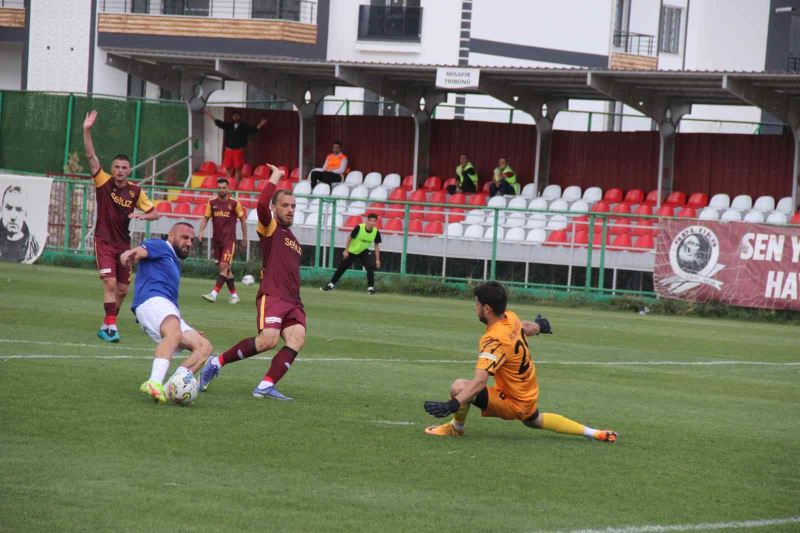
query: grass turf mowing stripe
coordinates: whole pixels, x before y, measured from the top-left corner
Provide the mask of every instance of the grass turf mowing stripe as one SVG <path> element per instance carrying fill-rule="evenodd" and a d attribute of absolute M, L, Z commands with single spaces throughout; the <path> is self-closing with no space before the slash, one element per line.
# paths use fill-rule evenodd
<path fill-rule="evenodd" d="M 783 518 L 739 521 L 674 525 L 654 525 L 632 526 L 615 527 L 599 529 L 587 529 L 569 530 L 563 533 L 656 533 L 678 531 L 707 531 L 731 529 L 740 529 L 744 528 L 749 529 L 794 524 L 800 524 L 800 516 Z"/>

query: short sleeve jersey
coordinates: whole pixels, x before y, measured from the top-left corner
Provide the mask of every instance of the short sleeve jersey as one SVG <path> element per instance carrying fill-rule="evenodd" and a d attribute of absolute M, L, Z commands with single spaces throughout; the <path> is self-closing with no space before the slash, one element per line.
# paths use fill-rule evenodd
<path fill-rule="evenodd" d="M 140 245 L 148 251 L 148 256 L 139 263 L 134 288 L 134 299 L 132 305 L 134 311 L 141 304 L 151 298 L 159 296 L 171 301 L 177 308 L 180 282 L 180 261 L 172 246 L 166 241 L 159 239 L 151 239 L 143 241 Z"/>
<path fill-rule="evenodd" d="M 95 232 L 95 239 L 108 244 L 114 244 L 126 247 L 130 245 L 130 236 L 129 229 L 130 215 L 136 207 L 147 214 L 155 208 L 143 190 L 138 186 L 128 181 L 124 187 L 118 187 L 110 175 L 101 169 L 94 178 L 97 200 L 97 218 Z"/>
<path fill-rule="evenodd" d="M 262 260 L 261 280 L 257 299 L 264 295 L 277 297 L 287 302 L 300 304 L 300 264 L 302 253 L 302 249 L 297 240 L 289 228 L 279 224 L 272 214 L 270 207 L 270 203 L 276 189 L 276 184 L 269 182 L 263 189 L 259 198 L 257 208 L 258 218 L 257 231 L 259 238 Z"/>
<path fill-rule="evenodd" d="M 522 402 L 538 402 L 538 386 L 535 368 L 531 358 L 527 340 L 522 329 L 522 323 L 516 314 L 507 310 L 502 319 L 489 326 L 479 342 L 479 352 L 476 368 L 485 370 L 494 376 L 497 388 L 511 399 Z"/>
<path fill-rule="evenodd" d="M 207 203 L 204 217 L 212 219 L 213 235 L 213 240 L 219 243 L 226 244 L 236 240 L 236 220 L 244 217 L 244 211 L 240 203 L 236 200 L 232 198 L 221 199 L 216 197 Z"/>

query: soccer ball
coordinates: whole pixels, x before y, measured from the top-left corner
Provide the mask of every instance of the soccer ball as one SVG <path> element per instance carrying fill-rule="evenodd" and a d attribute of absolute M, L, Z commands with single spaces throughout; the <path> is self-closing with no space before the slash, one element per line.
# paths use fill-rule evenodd
<path fill-rule="evenodd" d="M 168 399 L 179 405 L 189 405 L 197 398 L 199 387 L 198 383 L 194 376 L 190 373 L 185 373 L 180 376 L 174 374 L 166 384 L 166 392 Z"/>
<path fill-rule="evenodd" d="M 248 274 L 248 275 L 243 276 L 242 281 L 243 284 L 247 286 L 254 284 L 255 280 L 253 276 Z"/>

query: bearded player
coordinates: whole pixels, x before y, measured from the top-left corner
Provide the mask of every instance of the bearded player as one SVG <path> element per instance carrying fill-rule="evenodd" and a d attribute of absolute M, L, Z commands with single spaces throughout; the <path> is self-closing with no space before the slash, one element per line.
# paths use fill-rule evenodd
<path fill-rule="evenodd" d="M 97 208 L 97 217 L 94 235 L 94 243 L 97 266 L 104 290 L 104 307 L 105 317 L 97 335 L 104 341 L 119 342 L 120 338 L 116 322 L 117 315 L 124 299 L 129 290 L 131 269 L 120 261 L 120 255 L 130 249 L 129 223 L 131 219 L 156 221 L 159 216 L 144 191 L 138 186 L 126 180 L 131 172 L 131 163 L 126 155 L 118 155 L 113 158 L 111 168 L 111 175 L 103 171 L 93 145 L 91 130 L 97 118 L 97 112 L 93 110 L 86 115 L 83 125 L 83 138 L 86 155 L 96 188 Z M 137 208 L 144 213 L 134 212 Z"/>
<path fill-rule="evenodd" d="M 257 227 L 262 257 L 261 281 L 256 301 L 258 336 L 242 340 L 219 356 L 209 359 L 202 371 L 199 389 L 204 392 L 223 366 L 274 348 L 282 336 L 285 344 L 273 357 L 268 371 L 252 392 L 254 397 L 281 400 L 291 400 L 276 389 L 275 385 L 288 371 L 304 344 L 306 331 L 306 317 L 299 294 L 300 278 L 299 273 L 302 250 L 291 230 L 296 204 L 292 191 L 275 189 L 284 172 L 269 164 L 271 175 L 258 200 L 257 207 L 258 223 Z"/>
<path fill-rule="evenodd" d="M 428 413 L 440 419 L 454 413 L 454 419 L 444 424 L 425 428 L 425 434 L 440 436 L 462 436 L 469 407 L 473 404 L 482 411 L 482 416 L 521 421 L 527 427 L 586 437 L 595 440 L 612 443 L 617 441 L 618 433 L 608 430 L 597 430 L 553 413 L 541 413 L 538 408 L 539 393 L 536 372 L 529 350 L 527 336 L 552 333 L 550 322 L 539 314 L 534 321 L 521 321 L 518 316 L 507 308 L 507 294 L 502 284 L 492 281 L 476 286 L 475 291 L 477 318 L 486 325 L 486 331 L 479 341 L 478 359 L 473 380 L 458 379 L 453 382 L 450 389 L 451 399 L 445 402 L 426 401 L 423 406 Z M 494 386 L 486 386 L 490 375 L 495 378 Z"/>
<path fill-rule="evenodd" d="M 203 295 L 204 300 L 214 303 L 223 285 L 227 285 L 230 295 L 229 304 L 235 304 L 239 302 L 239 297 L 236 290 L 231 267 L 235 253 L 236 239 L 236 220 L 240 220 L 243 243 L 247 244 L 247 228 L 245 212 L 240 203 L 229 196 L 228 181 L 225 177 L 217 180 L 218 190 L 217 197 L 210 200 L 206 207 L 204 218 L 197 233 L 202 239 L 209 219 L 212 221 L 213 234 L 212 239 L 212 248 L 214 259 L 218 264 L 219 274 L 214 287 L 210 293 Z"/>

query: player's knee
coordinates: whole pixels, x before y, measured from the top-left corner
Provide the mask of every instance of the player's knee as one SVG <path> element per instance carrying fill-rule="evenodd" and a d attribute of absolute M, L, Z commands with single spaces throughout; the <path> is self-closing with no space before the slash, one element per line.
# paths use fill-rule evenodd
<path fill-rule="evenodd" d="M 117 284 L 116 279 L 112 278 L 102 278 L 103 285 L 105 291 L 115 293 L 117 289 Z"/>
<path fill-rule="evenodd" d="M 130 286 L 126 285 L 117 284 L 115 290 L 118 297 L 122 298 L 126 297 L 129 291 L 129 287 Z"/>
<path fill-rule="evenodd" d="M 287 339 L 286 343 L 289 347 L 298 352 L 302 350 L 305 342 L 305 333 L 303 332 L 294 334 Z"/>
<path fill-rule="evenodd" d="M 535 429 L 541 429 L 542 427 L 543 418 L 540 412 L 537 410 L 532 416 L 522 421 L 525 426 Z"/>
<path fill-rule="evenodd" d="M 450 390 L 450 394 L 452 398 L 458 395 L 469 381 L 464 379 L 456 379 L 452 384 Z"/>
<path fill-rule="evenodd" d="M 230 266 L 230 264 L 225 262 L 220 262 L 219 265 L 219 271 L 222 275 L 227 273 Z"/>
<path fill-rule="evenodd" d="M 213 351 L 213 347 L 210 341 L 206 337 L 201 337 L 197 347 L 197 351 L 201 354 L 203 358 L 208 358 Z"/>
<path fill-rule="evenodd" d="M 273 348 L 277 345 L 279 337 L 277 330 L 269 329 L 264 329 L 256 338 L 256 348 L 258 352 L 262 352 Z"/>

